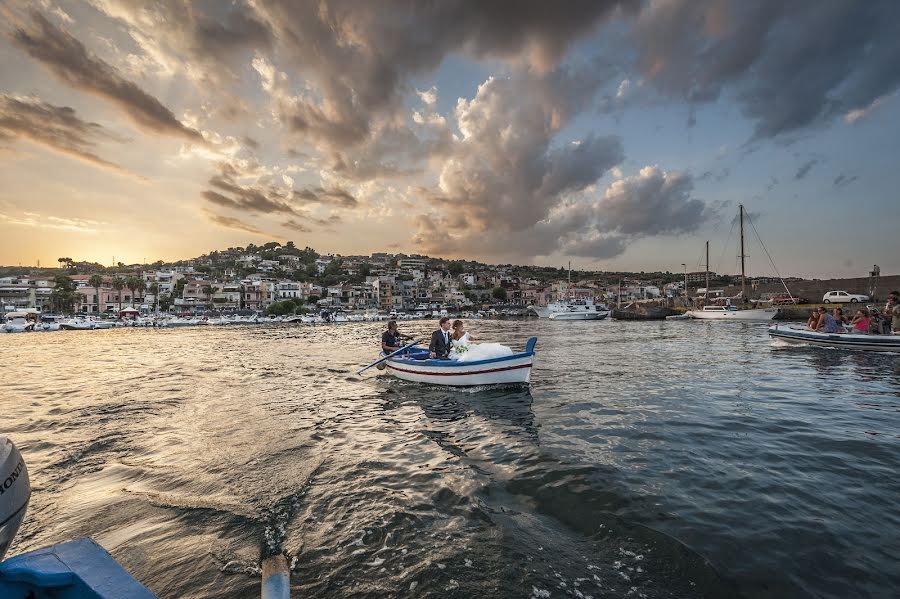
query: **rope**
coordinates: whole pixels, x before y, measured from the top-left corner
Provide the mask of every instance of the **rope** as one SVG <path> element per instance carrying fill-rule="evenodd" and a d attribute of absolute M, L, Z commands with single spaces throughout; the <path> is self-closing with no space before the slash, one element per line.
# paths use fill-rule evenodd
<path fill-rule="evenodd" d="M 775 272 L 779 278 L 788 295 L 792 302 L 794 299 L 782 277 L 765 245 L 762 241 L 748 213 L 745 213 L 745 218 L 747 219 L 767 257 Z"/>

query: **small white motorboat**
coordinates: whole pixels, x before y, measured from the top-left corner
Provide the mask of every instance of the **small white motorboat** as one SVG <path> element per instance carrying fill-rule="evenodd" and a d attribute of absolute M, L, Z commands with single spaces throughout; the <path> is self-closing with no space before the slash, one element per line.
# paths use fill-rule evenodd
<path fill-rule="evenodd" d="M 566 321 L 603 320 L 609 316 L 610 311 L 601 309 L 599 306 L 595 310 L 579 309 L 573 307 L 566 311 L 550 313 L 547 318 L 555 321 Z"/>
<path fill-rule="evenodd" d="M 73 318 L 59 323 L 60 329 L 65 330 L 92 330 L 95 328 L 95 324 L 92 320 L 81 318 Z"/>
<path fill-rule="evenodd" d="M 392 356 L 386 360 L 386 370 L 395 377 L 407 381 L 449 386 L 477 386 L 503 384 L 529 384 L 537 337 L 530 337 L 523 352 L 504 357 L 475 361 L 456 361 L 445 359 L 429 359 L 428 349 L 417 348 Z"/>
<path fill-rule="evenodd" d="M 684 314 L 694 319 L 711 320 L 765 321 L 772 320 L 778 313 L 778 308 L 744 309 L 739 309 L 733 305 L 727 305 L 723 306 L 705 306 L 701 309 L 689 310 Z"/>
<path fill-rule="evenodd" d="M 777 324 L 769 328 L 770 337 L 790 343 L 815 345 L 825 347 L 881 352 L 900 352 L 900 335 L 875 335 L 844 333 L 826 333 L 808 330 L 804 325 L 792 324 Z"/>
<path fill-rule="evenodd" d="M 34 330 L 35 324 L 34 320 L 29 319 L 29 313 L 25 312 L 11 312 L 6 314 L 6 322 L 0 327 L 0 331 L 8 333 L 27 332 Z"/>

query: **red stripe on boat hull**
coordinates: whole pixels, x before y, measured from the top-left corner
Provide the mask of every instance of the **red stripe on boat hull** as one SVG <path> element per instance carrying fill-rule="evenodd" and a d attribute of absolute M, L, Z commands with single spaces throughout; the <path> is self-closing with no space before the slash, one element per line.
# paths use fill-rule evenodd
<path fill-rule="evenodd" d="M 388 361 L 387 367 L 398 371 L 413 374 L 432 376 L 461 376 L 485 374 L 532 367 L 532 363 L 506 367 L 486 370 L 459 372 L 442 372 L 422 371 L 402 369 L 394 366 Z"/>

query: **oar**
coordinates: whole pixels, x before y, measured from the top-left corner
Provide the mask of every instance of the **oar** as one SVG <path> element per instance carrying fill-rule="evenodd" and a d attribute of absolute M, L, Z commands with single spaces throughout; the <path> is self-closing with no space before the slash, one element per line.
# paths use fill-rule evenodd
<path fill-rule="evenodd" d="M 406 350 L 424 341 L 424 339 L 418 339 L 407 345 L 395 351 L 365 367 L 359 370 L 356 374 L 359 375 L 363 372 L 376 365 L 405 350 Z"/>

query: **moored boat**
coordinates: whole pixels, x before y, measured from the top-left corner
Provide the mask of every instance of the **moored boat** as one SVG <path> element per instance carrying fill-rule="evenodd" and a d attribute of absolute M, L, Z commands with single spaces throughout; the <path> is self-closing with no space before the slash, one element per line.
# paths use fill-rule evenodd
<path fill-rule="evenodd" d="M 566 311 L 549 313 L 548 319 L 552 320 L 567 321 L 577 320 L 581 321 L 586 320 L 602 320 L 608 317 L 610 313 L 608 310 L 603 310 L 598 307 L 596 310 L 580 310 L 573 307 Z"/>
<path fill-rule="evenodd" d="M 430 384 L 452 386 L 475 386 L 505 384 L 529 384 L 534 360 L 534 350 L 538 337 L 530 337 L 524 351 L 503 357 L 474 361 L 456 361 L 444 359 L 430 359 L 427 349 L 413 349 L 387 359 L 386 368 L 389 373 L 402 380 Z"/>
<path fill-rule="evenodd" d="M 895 352 L 900 353 L 900 335 L 873 335 L 846 333 L 826 333 L 808 330 L 802 325 L 792 324 L 777 324 L 769 328 L 770 337 L 790 343 L 812 345 L 826 347 L 879 352 Z"/>
<path fill-rule="evenodd" d="M 9 333 L 22 332 L 28 332 L 33 330 L 35 326 L 35 322 L 29 318 L 29 314 L 25 312 L 11 312 L 6 315 L 6 322 L 0 327 L 0 331 Z"/>
<path fill-rule="evenodd" d="M 738 309 L 736 306 L 730 305 L 724 306 L 705 306 L 701 309 L 687 311 L 685 315 L 693 319 L 716 320 L 764 321 L 772 320 L 778 313 L 778 308 L 744 309 Z"/>

